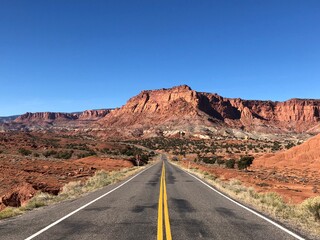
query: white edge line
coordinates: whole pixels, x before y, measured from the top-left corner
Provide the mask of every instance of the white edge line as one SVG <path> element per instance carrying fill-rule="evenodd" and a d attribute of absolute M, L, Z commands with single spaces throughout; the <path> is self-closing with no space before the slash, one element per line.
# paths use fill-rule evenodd
<path fill-rule="evenodd" d="M 236 201 L 222 193 L 208 184 L 197 177 L 186 171 L 180 167 L 179 167 L 181 170 L 188 174 L 202 183 L 209 188 L 217 193 L 222 196 L 239 206 L 243 208 L 257 216 L 272 224 L 273 225 L 299 240 L 305 240 L 305 238 L 303 238 L 300 236 L 289 230 L 277 223 L 268 218 L 249 208 Z"/>
<path fill-rule="evenodd" d="M 115 188 L 97 198 L 84 205 L 68 214 L 54 222 L 27 238 L 24 240 L 30 240 L 44 232 L 61 222 L 71 216 L 83 209 L 95 202 L 106 196 L 111 193 L 118 189 L 138 176 L 147 170 L 156 165 L 155 163 L 154 165 L 150 166 L 132 177 Z"/>

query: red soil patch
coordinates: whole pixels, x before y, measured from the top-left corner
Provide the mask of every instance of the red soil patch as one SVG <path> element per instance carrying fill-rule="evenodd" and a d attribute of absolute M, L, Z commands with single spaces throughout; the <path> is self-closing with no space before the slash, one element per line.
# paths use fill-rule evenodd
<path fill-rule="evenodd" d="M 286 151 L 281 152 L 273 154 L 269 154 L 261 157 L 255 160 L 252 166 L 253 169 L 266 168 L 275 168 L 279 169 L 288 168 L 297 169 L 301 171 L 308 170 L 312 169 L 319 170 L 320 166 L 320 135 L 315 136 L 304 143 L 298 146 L 292 148 Z"/>
<path fill-rule="evenodd" d="M 228 169 L 220 167 L 216 165 L 204 165 L 198 164 L 191 162 L 185 161 L 181 163 L 186 167 L 190 166 L 194 168 L 196 167 L 200 170 L 208 172 L 216 176 L 222 180 L 227 181 L 233 179 L 237 179 L 241 181 L 244 185 L 248 187 L 252 187 L 258 192 L 275 192 L 282 196 L 285 201 L 293 203 L 299 203 L 308 198 L 317 196 L 319 194 L 316 186 L 318 185 L 318 180 L 320 176 L 320 172 L 319 172 L 311 178 L 305 178 L 301 176 L 301 173 L 297 172 L 295 174 L 289 175 L 285 172 L 276 171 L 272 170 L 268 171 L 264 170 L 251 170 L 247 172 L 234 169 Z"/>
<path fill-rule="evenodd" d="M 84 158 L 81 159 L 75 160 L 74 160 L 71 162 L 82 164 L 85 166 L 94 166 L 95 168 L 102 169 L 110 171 L 117 170 L 124 168 L 128 168 L 133 166 L 133 163 L 127 160 L 116 160 L 108 158 L 104 158 L 92 156 Z"/>
<path fill-rule="evenodd" d="M 33 159 L 32 160 L 24 158 L 4 156 L 0 156 L 0 210 L 8 206 L 13 206 L 17 207 L 22 205 L 34 195 L 38 191 L 46 192 L 52 194 L 58 194 L 62 187 L 68 182 L 82 180 L 94 175 L 95 171 L 100 170 L 112 171 L 132 167 L 133 165 L 130 161 L 117 159 L 90 157 L 76 160 L 60 161 Z"/>

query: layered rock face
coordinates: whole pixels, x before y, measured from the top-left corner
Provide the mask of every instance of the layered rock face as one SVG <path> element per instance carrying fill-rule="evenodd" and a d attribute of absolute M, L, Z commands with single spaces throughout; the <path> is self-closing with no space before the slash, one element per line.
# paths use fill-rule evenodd
<path fill-rule="evenodd" d="M 102 109 L 100 110 L 87 110 L 83 112 L 77 113 L 71 113 L 49 112 L 40 112 L 32 113 L 28 112 L 18 117 L 13 121 L 16 123 L 26 123 L 24 124 L 33 123 L 40 123 L 61 122 L 66 122 L 70 121 L 83 120 L 92 121 L 100 119 L 106 116 L 112 110 L 108 109 Z"/>
<path fill-rule="evenodd" d="M 151 131 L 155 132 L 160 131 L 175 131 L 181 128 L 192 127 L 204 125 L 211 125 L 208 121 L 208 116 L 198 108 L 199 104 L 199 100 L 198 93 L 190 89 L 190 87 L 184 85 L 167 89 L 163 89 L 151 91 L 143 91 L 138 95 L 132 98 L 122 107 L 115 110 L 99 121 L 101 125 L 114 131 L 114 129 L 130 129 L 136 132 L 134 135 L 140 135 L 145 131 Z M 125 131 L 118 133 L 122 135 Z"/>
<path fill-rule="evenodd" d="M 293 99 L 283 102 L 262 101 L 225 98 L 217 94 L 205 93 L 193 91 L 190 87 L 185 85 L 176 87 L 151 91 L 144 91 L 132 98 L 122 107 L 109 114 L 99 121 L 108 127 L 140 127 L 144 129 L 153 128 L 157 126 L 175 127 L 180 125 L 192 127 L 199 126 L 214 127 L 218 125 L 227 127 L 244 129 L 248 131 L 253 131 L 273 133 L 293 132 L 318 131 L 320 118 L 319 114 L 320 110 L 320 100 L 297 99 Z"/>
<path fill-rule="evenodd" d="M 101 110 L 87 110 L 81 113 L 78 117 L 81 120 L 97 120 L 104 117 L 113 110 L 109 109 L 103 109 Z"/>
<path fill-rule="evenodd" d="M 42 112 L 32 113 L 28 112 L 24 114 L 15 119 L 14 122 L 18 122 L 16 123 L 23 122 L 32 122 L 45 121 L 64 120 L 73 120 L 78 119 L 78 118 L 77 114 L 62 113 L 50 112 Z"/>
<path fill-rule="evenodd" d="M 144 91 L 132 98 L 122 107 L 114 110 L 105 109 L 99 110 L 89 110 L 78 113 L 52 113 L 48 112 L 38 113 L 27 113 L 14 120 L 15 124 L 30 126 L 38 125 L 43 127 L 52 125 L 60 127 L 69 126 L 90 130 L 90 128 L 106 130 L 106 135 L 131 136 L 145 136 L 172 135 L 183 132 L 189 132 L 193 134 L 224 134 L 231 131 L 233 135 L 241 135 L 249 133 L 263 133 L 268 134 L 281 133 L 320 133 L 320 100 L 304 99 L 293 99 L 283 102 L 262 101 L 225 98 L 216 94 L 193 91 L 189 86 L 183 85 L 167 89 Z"/>

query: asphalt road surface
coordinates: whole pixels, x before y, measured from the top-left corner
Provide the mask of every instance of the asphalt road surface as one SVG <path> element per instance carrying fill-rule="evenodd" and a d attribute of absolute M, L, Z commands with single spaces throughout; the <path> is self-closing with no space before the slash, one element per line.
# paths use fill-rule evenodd
<path fill-rule="evenodd" d="M 144 240 L 155 239 L 193 240 L 198 239 L 234 239 L 238 240 L 259 239 L 279 239 L 283 240 L 298 239 L 276 226 L 238 205 L 211 189 L 206 185 L 182 170 L 166 161 L 166 157 L 164 155 L 163 159 L 138 175 L 126 181 L 112 185 L 73 201 L 68 201 L 54 205 L 34 210 L 23 215 L 7 220 L 0 221 L 0 240 L 37 239 L 43 239 L 47 240 L 56 239 L 110 239 L 114 240 L 123 239 L 140 239 Z"/>

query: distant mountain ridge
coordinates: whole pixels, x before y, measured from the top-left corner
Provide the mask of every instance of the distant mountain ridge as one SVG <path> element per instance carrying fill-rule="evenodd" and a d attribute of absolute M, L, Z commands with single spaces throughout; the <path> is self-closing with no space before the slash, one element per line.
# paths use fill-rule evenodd
<path fill-rule="evenodd" d="M 18 117 L 20 116 L 18 115 L 15 115 L 11 116 L 6 116 L 0 117 L 0 123 L 3 122 L 1 123 L 5 122 L 9 122 L 17 118 Z"/>
<path fill-rule="evenodd" d="M 127 129 L 137 135 L 155 135 L 151 133 L 165 134 L 169 131 L 173 134 L 178 131 L 205 132 L 211 132 L 214 134 L 222 128 L 240 129 L 251 132 L 276 133 L 285 133 L 294 132 L 298 133 L 312 131 L 316 133 L 320 130 L 319 126 L 320 116 L 320 100 L 312 99 L 293 99 L 282 102 L 251 100 L 245 100 L 238 98 L 226 98 L 214 93 L 196 92 L 186 85 L 182 85 L 168 89 L 164 89 L 143 91 L 136 96 L 129 99 L 125 105 L 102 118 L 98 122 L 110 129 Z"/>
<path fill-rule="evenodd" d="M 182 85 L 167 89 L 147 90 L 129 99 L 125 105 L 120 108 L 114 109 L 88 110 L 82 112 L 66 113 L 41 112 L 37 113 L 26 113 L 16 118 L 11 125 L 6 123 L 3 129 L 15 129 L 21 127 L 35 130 L 39 125 L 43 131 L 48 127 L 75 129 L 90 132 L 90 128 L 95 130 L 91 133 L 106 137 L 128 138 L 136 137 L 175 136 L 182 133 L 186 136 L 206 138 L 216 135 L 227 135 L 239 137 L 245 137 L 249 134 L 261 135 L 266 134 L 274 135 L 278 134 L 305 133 L 320 133 L 320 99 L 298 99 L 294 98 L 283 102 L 252 100 L 246 100 L 239 98 L 225 98 L 215 93 L 198 92 L 193 90 L 188 85 Z"/>
<path fill-rule="evenodd" d="M 104 117 L 105 116 L 113 110 L 111 109 L 101 109 L 97 110 L 86 110 L 82 112 L 69 113 L 53 112 L 38 112 L 34 113 L 28 112 L 24 114 L 17 117 L 14 121 L 16 123 L 26 123 L 26 124 L 38 122 L 38 123 L 45 122 L 65 121 L 82 120 L 86 120 L 90 121 L 97 120 Z"/>

